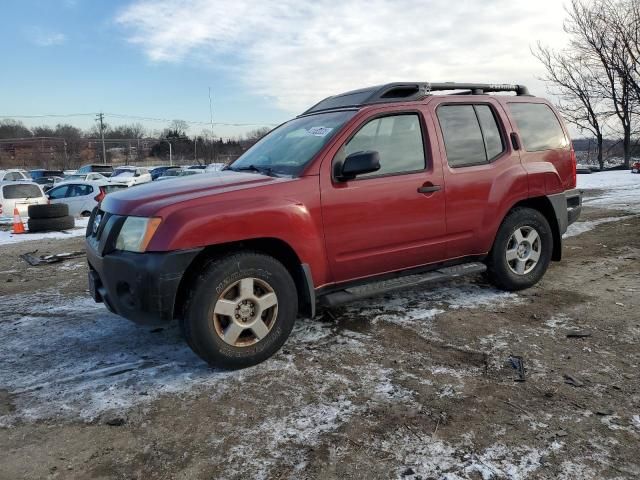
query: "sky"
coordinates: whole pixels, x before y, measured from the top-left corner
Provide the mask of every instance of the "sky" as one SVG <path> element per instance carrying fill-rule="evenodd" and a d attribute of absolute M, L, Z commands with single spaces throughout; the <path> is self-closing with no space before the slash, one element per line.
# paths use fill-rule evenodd
<path fill-rule="evenodd" d="M 209 91 L 211 87 L 214 122 L 239 125 L 214 125 L 214 135 L 228 137 L 262 126 L 271 126 L 291 118 L 326 96 L 357 88 L 395 81 L 449 81 L 526 84 L 535 95 L 547 95 L 545 85 L 537 79 L 544 72 L 529 50 L 539 42 L 561 48 L 567 40 L 562 28 L 565 13 L 562 0 L 369 0 L 285 0 L 273 1 L 225 0 L 1 0 L 0 5 L 2 55 L 0 73 L 0 116 L 71 115 L 80 116 L 20 118 L 27 125 L 70 123 L 85 129 L 94 125 L 96 112 L 106 112 L 109 125 L 140 121 L 150 130 L 166 128 L 169 119 L 190 121 L 189 135 L 210 129 Z"/>

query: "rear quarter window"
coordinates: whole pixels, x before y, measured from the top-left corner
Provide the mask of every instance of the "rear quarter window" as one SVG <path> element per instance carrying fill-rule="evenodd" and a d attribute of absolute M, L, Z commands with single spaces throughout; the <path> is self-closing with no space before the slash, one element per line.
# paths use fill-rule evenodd
<path fill-rule="evenodd" d="M 557 149 L 563 149 L 568 147 L 569 143 L 556 116 L 549 106 L 545 104 L 527 103 L 509 103 L 511 115 L 517 126 L 525 150 L 530 152 Z"/>
<path fill-rule="evenodd" d="M 3 189 L 2 191 L 4 199 L 38 198 L 44 195 L 43 194 L 39 187 L 35 184 L 15 184 L 13 185 L 6 185 L 2 187 Z"/>

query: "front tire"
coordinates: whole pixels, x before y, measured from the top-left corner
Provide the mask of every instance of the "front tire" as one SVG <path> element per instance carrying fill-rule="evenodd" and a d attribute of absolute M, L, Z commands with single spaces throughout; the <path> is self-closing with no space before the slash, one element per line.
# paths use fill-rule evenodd
<path fill-rule="evenodd" d="M 196 280 L 182 320 L 182 329 L 189 345 L 195 353 L 212 366 L 234 369 L 246 367 L 260 363 L 270 357 L 282 347 L 292 330 L 298 311 L 298 299 L 295 283 L 286 268 L 274 258 L 260 253 L 247 252 L 232 254 L 209 263 Z"/>
<path fill-rule="evenodd" d="M 538 282 L 547 270 L 551 259 L 553 247 L 553 237 L 550 225 L 547 220 L 539 211 L 524 207 L 519 207 L 514 209 L 507 215 L 499 229 L 493 247 L 487 260 L 488 274 L 490 281 L 500 288 L 509 291 L 515 291 L 529 288 Z"/>

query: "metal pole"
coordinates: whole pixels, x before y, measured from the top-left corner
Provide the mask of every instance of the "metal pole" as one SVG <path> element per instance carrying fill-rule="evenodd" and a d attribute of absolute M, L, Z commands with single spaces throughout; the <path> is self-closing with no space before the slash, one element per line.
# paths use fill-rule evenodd
<path fill-rule="evenodd" d="M 67 165 L 68 165 L 68 160 L 67 143 L 65 139 L 64 144 L 64 150 L 63 167 L 63 171 L 65 170 Z"/>
<path fill-rule="evenodd" d="M 103 124 L 104 114 L 99 112 L 98 116 L 100 123 L 100 130 L 102 146 L 103 160 L 103 164 L 107 164 L 106 157 L 106 152 L 104 136 L 104 122 Z"/>

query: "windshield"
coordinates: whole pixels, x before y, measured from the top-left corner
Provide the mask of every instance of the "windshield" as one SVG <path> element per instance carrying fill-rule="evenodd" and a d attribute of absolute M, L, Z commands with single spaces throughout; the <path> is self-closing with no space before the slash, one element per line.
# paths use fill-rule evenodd
<path fill-rule="evenodd" d="M 41 197 L 43 196 L 42 192 L 38 186 L 34 184 L 14 184 L 12 185 L 5 185 L 3 188 L 3 195 L 5 199 L 35 198 Z"/>
<path fill-rule="evenodd" d="M 300 174 L 304 168 L 329 140 L 335 135 L 342 125 L 354 115 L 356 111 L 340 111 L 336 112 L 318 114 L 294 119 L 273 130 L 247 151 L 228 168 L 232 170 L 261 170 L 265 172 L 295 176 Z"/>
<path fill-rule="evenodd" d="M 125 178 L 126 177 L 133 177 L 135 172 L 133 170 L 127 169 L 115 169 L 112 175 L 112 178 L 117 176 Z"/>
<path fill-rule="evenodd" d="M 86 179 L 86 175 L 69 175 L 71 176 L 66 176 L 64 179 L 64 181 L 83 181 Z"/>

